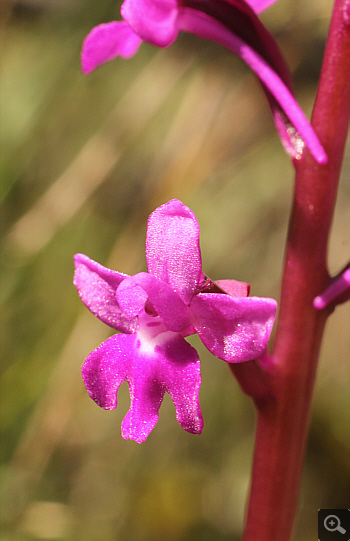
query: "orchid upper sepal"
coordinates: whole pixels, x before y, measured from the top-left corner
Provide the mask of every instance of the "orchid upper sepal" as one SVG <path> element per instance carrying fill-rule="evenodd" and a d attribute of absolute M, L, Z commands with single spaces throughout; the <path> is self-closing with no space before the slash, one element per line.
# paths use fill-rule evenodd
<path fill-rule="evenodd" d="M 293 158 L 298 159 L 302 156 L 305 144 L 309 147 L 311 153 L 318 162 L 326 163 L 327 157 L 318 139 L 294 97 L 289 71 L 276 42 L 260 21 L 256 14 L 271 5 L 271 1 L 251 0 L 247 2 L 243 0 L 184 0 L 180 3 L 176 0 L 125 0 L 120 10 L 124 21 L 99 25 L 91 31 L 84 42 L 82 53 L 82 65 L 84 73 L 89 73 L 99 65 L 118 56 L 127 58 L 135 54 L 142 40 L 160 47 L 166 47 L 172 44 L 182 30 L 216 42 L 232 51 L 243 59 L 260 79 L 272 111 L 275 123 L 285 149 Z"/>
<path fill-rule="evenodd" d="M 200 362 L 196 350 L 187 343 L 184 337 L 197 333 L 208 349 L 218 357 L 230 363 L 240 363 L 259 357 L 266 349 L 276 313 L 276 302 L 272 299 L 248 297 L 249 285 L 231 280 L 213 282 L 203 274 L 199 244 L 199 225 L 193 212 L 178 200 L 173 200 L 153 211 L 148 221 L 146 248 L 148 273 L 143 272 L 130 276 L 110 270 L 81 254 L 75 256 L 75 284 L 82 300 L 97 317 L 112 327 L 124 333 L 110 338 L 88 356 L 82 368 L 83 378 L 90 397 L 104 409 L 116 408 L 118 387 L 125 380 L 129 384 L 131 403 L 130 409 L 122 425 L 122 436 L 139 442 L 144 441 L 157 422 L 159 409 L 165 392 L 169 393 L 174 402 L 178 421 L 185 430 L 194 433 L 201 433 L 203 422 L 199 404 Z"/>

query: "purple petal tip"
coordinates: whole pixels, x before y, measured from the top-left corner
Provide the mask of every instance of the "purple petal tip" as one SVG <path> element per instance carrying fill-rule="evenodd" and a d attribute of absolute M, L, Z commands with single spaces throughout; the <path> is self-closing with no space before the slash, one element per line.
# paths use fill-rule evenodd
<path fill-rule="evenodd" d="M 348 265 L 339 275 L 334 278 L 330 284 L 321 295 L 318 296 L 314 299 L 313 304 L 314 308 L 321 310 L 333 303 L 335 304 L 339 304 L 349 300 L 350 296 L 350 268 Z"/>
<path fill-rule="evenodd" d="M 137 51 L 142 41 L 139 36 L 135 34 L 127 24 L 123 21 L 115 21 L 108 23 L 99 25 L 92 29 L 85 39 L 83 45 L 81 56 L 82 70 L 84 74 L 89 74 L 102 64 L 114 59 L 118 56 L 126 59 L 134 55 Z"/>

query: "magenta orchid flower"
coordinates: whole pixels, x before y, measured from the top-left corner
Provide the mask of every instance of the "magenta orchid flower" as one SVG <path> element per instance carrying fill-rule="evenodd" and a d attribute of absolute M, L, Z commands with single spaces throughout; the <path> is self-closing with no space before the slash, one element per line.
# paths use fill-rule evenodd
<path fill-rule="evenodd" d="M 143 41 L 162 47 L 170 46 L 177 38 L 180 31 L 185 31 L 218 43 L 241 57 L 260 79 L 272 111 L 276 126 L 286 151 L 294 158 L 300 159 L 305 143 L 317 161 L 323 163 L 327 162 L 327 157 L 313 129 L 293 96 L 293 89 L 288 69 L 276 42 L 256 15 L 271 5 L 275 0 L 174 0 L 124 0 L 121 9 L 122 21 L 102 24 L 94 28 L 85 39 L 82 52 L 82 67 L 84 73 L 89 73 L 103 63 L 118 57 L 128 58 L 134 55 Z"/>
<path fill-rule="evenodd" d="M 323 309 L 332 304 L 334 305 L 343 303 L 350 299 L 350 264 L 348 264 L 346 268 L 338 275 L 332 279 L 332 281 L 322 294 L 316 297 L 313 302 L 314 307 L 319 310 Z"/>
<path fill-rule="evenodd" d="M 193 212 L 177 200 L 172 200 L 154 211 L 149 217 L 146 241 L 146 255 L 148 271 L 129 276 L 106 268 L 82 254 L 76 254 L 74 283 L 83 302 L 101 320 L 121 333 L 112 336 L 88 356 L 82 367 L 83 379 L 89 395 L 101 408 L 112 409 L 117 408 L 117 392 L 122 382 L 128 381 L 131 400 L 130 408 L 122 423 L 122 437 L 140 443 L 145 441 L 157 422 L 159 409 L 165 392 L 169 393 L 175 405 L 177 420 L 186 431 L 196 434 L 202 431 L 203 421 L 199 403 L 200 375 L 200 361 L 196 350 L 185 340 L 186 336 L 197 333 L 204 344 L 215 356 L 229 363 L 240 363 L 258 358 L 266 349 L 276 313 L 276 301 L 266 298 L 248 297 L 249 285 L 231 280 L 225 280 L 214 283 L 203 274 L 199 241 L 199 225 Z"/>

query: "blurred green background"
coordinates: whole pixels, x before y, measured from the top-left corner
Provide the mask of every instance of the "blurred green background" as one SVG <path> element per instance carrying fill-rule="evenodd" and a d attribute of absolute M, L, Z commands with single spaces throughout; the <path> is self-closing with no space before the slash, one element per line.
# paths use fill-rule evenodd
<path fill-rule="evenodd" d="M 161 51 L 144 44 L 134 59 L 113 61 L 87 77 L 80 74 L 79 57 L 82 39 L 94 25 L 118 18 L 119 6 L 111 0 L 4 0 L 2 8 L 1 89 L 2 244 L 1 255 L 2 302 L 1 491 L 2 541 L 57 539 L 71 541 L 238 541 L 241 537 L 250 470 L 254 430 L 254 410 L 249 399 L 243 395 L 224 362 L 213 358 L 195 337 L 190 339 L 202 358 L 201 403 L 206 427 L 200 437 L 185 433 L 175 421 L 174 407 L 167 395 L 161 408 L 159 423 L 144 444 L 121 440 L 120 425 L 129 405 L 127 384 L 120 389 L 118 409 L 109 413 L 97 407 L 86 395 L 79 368 L 88 353 L 113 333 L 83 307 L 72 284 L 74 252 L 82 252 L 105 265 L 130 274 L 145 270 L 144 244 L 147 216 L 154 208 L 176 196 L 193 209 L 201 226 L 201 243 L 204 271 L 214 279 L 231 278 L 250 282 L 253 295 L 278 297 L 281 269 L 294 173 L 277 137 L 265 99 L 252 73 L 236 58 L 216 45 L 183 34 L 170 49 Z M 317 508 L 340 508 L 349 506 L 349 307 L 341 305 L 329 321 L 319 369 L 295 541 L 317 540 Z M 308 115 L 312 107 L 331 10 L 330 0 L 281 0 L 262 17 L 277 38 L 293 72 L 298 99 Z M 347 151 L 330 247 L 330 269 L 335 273 L 345 264 L 349 247 L 349 193 L 350 159 Z"/>

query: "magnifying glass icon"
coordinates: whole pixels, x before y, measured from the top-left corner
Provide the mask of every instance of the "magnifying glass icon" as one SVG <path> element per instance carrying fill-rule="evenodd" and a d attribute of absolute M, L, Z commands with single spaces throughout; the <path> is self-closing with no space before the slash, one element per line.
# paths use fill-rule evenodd
<path fill-rule="evenodd" d="M 346 534 L 346 530 L 342 527 L 341 526 L 340 519 L 335 515 L 329 515 L 325 518 L 324 522 L 324 526 L 327 530 L 331 532 L 338 531 L 342 534 Z"/>

